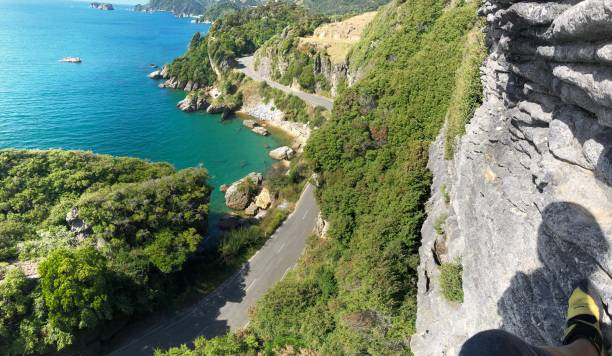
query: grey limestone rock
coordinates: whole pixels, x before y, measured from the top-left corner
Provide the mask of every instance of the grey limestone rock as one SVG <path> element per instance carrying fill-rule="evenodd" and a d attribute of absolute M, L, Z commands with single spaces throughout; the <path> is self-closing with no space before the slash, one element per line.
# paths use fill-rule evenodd
<path fill-rule="evenodd" d="M 434 176 L 427 218 L 423 226 L 418 281 L 416 333 L 411 340 L 411 348 L 415 355 L 457 355 L 466 339 L 480 331 L 493 328 L 505 329 L 534 344 L 558 345 L 563 330 L 567 299 L 576 281 L 586 277 L 600 288 L 604 303 L 612 303 L 612 104 L 612 0 L 559 1 L 534 3 L 511 0 L 487 0 L 478 12 L 487 19 L 489 55 L 481 69 L 484 101 L 468 125 L 451 161 L 444 161 L 444 133 L 430 148 L 429 167 Z M 442 295 L 439 284 L 439 263 L 458 260 L 463 266 L 464 303 L 449 303 Z M 445 235 L 442 239 L 432 226 L 439 216 L 446 216 Z M 612 330 L 606 325 L 603 337 L 612 342 Z M 608 326 L 612 321 L 605 315 L 604 322 Z M 446 204 L 443 189 L 450 198 Z"/>
<path fill-rule="evenodd" d="M 292 159 L 295 153 L 293 149 L 287 146 L 282 146 L 280 147 L 275 149 L 269 152 L 269 156 L 273 159 L 278 160 L 288 160 Z"/>
<path fill-rule="evenodd" d="M 231 184 L 225 192 L 225 200 L 226 204 L 230 209 L 237 210 L 243 210 L 247 208 L 255 196 L 255 191 L 258 191 L 263 181 L 263 177 L 261 173 L 253 172 L 243 178 Z"/>
<path fill-rule="evenodd" d="M 75 233 L 77 240 L 81 241 L 88 237 L 91 233 L 91 226 L 86 223 L 79 217 L 78 210 L 75 206 L 66 214 L 66 222 L 70 228 L 71 232 Z"/>
<path fill-rule="evenodd" d="M 567 41 L 595 41 L 601 39 L 609 39 L 612 28 L 612 0 L 586 0 L 568 9 L 555 19 L 548 31 L 548 36 L 550 40 L 554 42 Z"/>

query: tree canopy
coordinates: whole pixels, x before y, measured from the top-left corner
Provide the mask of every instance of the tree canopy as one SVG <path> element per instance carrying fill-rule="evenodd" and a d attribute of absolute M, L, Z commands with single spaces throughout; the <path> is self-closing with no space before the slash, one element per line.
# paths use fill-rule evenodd
<path fill-rule="evenodd" d="M 0 348 L 12 354 L 40 353 L 51 348 L 61 349 L 70 345 L 84 331 L 99 328 L 117 317 L 147 311 L 165 301 L 173 292 L 175 276 L 195 253 L 207 233 L 208 205 L 211 189 L 208 185 L 206 171 L 202 169 L 188 169 L 177 172 L 170 165 L 129 158 L 119 158 L 83 152 L 53 150 L 49 151 L 0 150 L 0 280 Z"/>

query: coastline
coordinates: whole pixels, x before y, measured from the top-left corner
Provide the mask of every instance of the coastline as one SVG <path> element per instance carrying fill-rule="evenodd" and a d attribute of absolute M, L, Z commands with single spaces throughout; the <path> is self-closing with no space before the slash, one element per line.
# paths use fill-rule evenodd
<path fill-rule="evenodd" d="M 307 124 L 285 120 L 285 113 L 279 110 L 271 103 L 265 103 L 258 96 L 245 98 L 245 104 L 235 113 L 239 116 L 245 116 L 254 119 L 265 126 L 273 127 L 291 138 L 291 143 L 298 151 L 302 151 L 310 136 L 311 131 Z"/>

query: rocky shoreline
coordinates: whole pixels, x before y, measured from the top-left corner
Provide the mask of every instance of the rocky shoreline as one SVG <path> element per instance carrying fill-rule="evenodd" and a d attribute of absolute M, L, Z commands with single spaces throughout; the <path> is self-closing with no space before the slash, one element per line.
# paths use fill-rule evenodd
<path fill-rule="evenodd" d="M 147 75 L 152 80 L 165 80 L 158 86 L 161 88 L 176 89 L 188 92 L 185 98 L 177 103 L 177 107 L 184 112 L 206 111 L 211 114 L 221 114 L 223 119 L 229 118 L 234 113 L 245 115 L 256 120 L 261 124 L 251 128 L 254 133 L 266 136 L 268 132 L 263 126 L 271 126 L 282 131 L 291 137 L 294 143 L 294 148 L 299 151 L 304 147 L 311 133 L 310 129 L 307 124 L 289 121 L 285 120 L 285 114 L 274 106 L 272 102 L 266 103 L 257 95 L 245 97 L 241 106 L 231 106 L 219 100 L 221 95 L 218 89 L 211 86 L 207 87 L 192 81 L 184 82 L 170 76 L 168 64 L 161 69 L 156 70 Z"/>
<path fill-rule="evenodd" d="M 110 11 L 114 10 L 113 4 L 107 3 L 91 2 L 93 3 L 90 3 L 89 7 L 92 8 L 104 11 Z"/>
<path fill-rule="evenodd" d="M 161 69 L 156 70 L 147 75 L 152 80 L 164 80 L 158 87 L 182 90 L 187 92 L 186 97 L 177 103 L 177 108 L 185 112 L 205 111 L 211 114 L 220 114 L 224 120 L 235 113 L 249 116 L 243 120 L 243 125 L 254 133 L 264 136 L 270 135 L 266 126 L 270 126 L 281 130 L 292 138 L 293 147 L 283 146 L 274 149 L 269 152 L 270 157 L 286 167 L 290 165 L 289 161 L 295 157 L 296 153 L 302 150 L 310 135 L 310 128 L 305 124 L 287 121 L 283 112 L 274 107 L 273 103 L 264 103 L 261 97 L 254 95 L 244 98 L 240 106 L 228 104 L 223 99 L 220 91 L 215 86 L 204 86 L 190 81 L 186 83 L 170 76 L 168 64 Z M 265 217 L 274 199 L 273 194 L 264 186 L 263 175 L 257 172 L 253 172 L 245 177 L 228 185 L 224 184 L 220 188 L 225 195 L 225 205 L 234 211 L 221 219 L 218 226 L 223 230 L 230 230 L 243 226 L 257 223 Z"/>

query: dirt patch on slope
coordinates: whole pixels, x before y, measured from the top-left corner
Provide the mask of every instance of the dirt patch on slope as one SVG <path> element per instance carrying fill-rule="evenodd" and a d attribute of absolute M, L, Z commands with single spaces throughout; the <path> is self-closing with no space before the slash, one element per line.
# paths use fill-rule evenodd
<path fill-rule="evenodd" d="M 377 13 L 376 10 L 352 17 L 340 22 L 325 24 L 317 28 L 312 36 L 300 39 L 300 46 L 313 46 L 320 49 L 325 49 L 335 63 L 340 63 L 344 62 L 352 46 L 359 41 L 366 26 L 373 20 Z"/>

